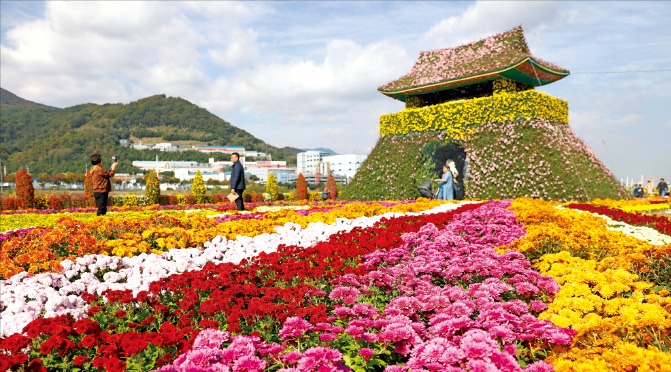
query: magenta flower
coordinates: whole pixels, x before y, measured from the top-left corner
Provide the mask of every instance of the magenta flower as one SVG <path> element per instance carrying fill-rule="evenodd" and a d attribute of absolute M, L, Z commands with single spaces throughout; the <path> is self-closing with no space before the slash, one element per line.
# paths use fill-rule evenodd
<path fill-rule="evenodd" d="M 461 349 L 465 354 L 468 359 L 482 359 L 489 358 L 495 352 L 499 350 L 499 346 L 490 336 L 487 332 L 477 329 L 467 331 L 461 339 L 460 346 Z"/>
<path fill-rule="evenodd" d="M 446 338 L 436 337 L 417 346 L 412 352 L 411 356 L 406 365 L 409 370 L 416 370 L 427 369 L 433 371 L 443 371 L 448 370 L 452 367 L 457 367 L 466 357 L 464 352 Z"/>
<path fill-rule="evenodd" d="M 375 351 L 373 349 L 369 348 L 361 348 L 358 352 L 359 355 L 363 356 L 366 361 L 370 360 L 370 359 L 375 353 Z"/>
<path fill-rule="evenodd" d="M 228 341 L 229 337 L 229 332 L 220 331 L 215 329 L 205 329 L 199 333 L 195 340 L 193 345 L 193 349 L 220 348 L 223 342 Z"/>
<path fill-rule="evenodd" d="M 233 365 L 232 371 L 237 372 L 262 372 L 265 368 L 267 363 L 257 357 L 252 355 L 253 356 L 244 356 L 235 361 Z"/>
<path fill-rule="evenodd" d="M 340 362 L 342 359 L 342 355 L 339 350 L 323 347 L 314 347 L 305 351 L 302 358 L 297 362 L 297 368 L 302 371 L 311 371 L 315 370 L 322 371 L 336 371 L 341 370 L 342 366 Z"/>
<path fill-rule="evenodd" d="M 362 294 L 358 289 L 351 287 L 346 287 L 338 286 L 330 293 L 329 298 L 332 300 L 340 300 L 347 304 L 354 304 L 358 298 Z"/>
<path fill-rule="evenodd" d="M 296 317 L 290 317 L 285 320 L 282 330 L 278 333 L 281 340 L 285 340 L 295 338 L 299 338 L 304 334 L 312 329 L 312 325 L 306 320 L 302 318 Z"/>

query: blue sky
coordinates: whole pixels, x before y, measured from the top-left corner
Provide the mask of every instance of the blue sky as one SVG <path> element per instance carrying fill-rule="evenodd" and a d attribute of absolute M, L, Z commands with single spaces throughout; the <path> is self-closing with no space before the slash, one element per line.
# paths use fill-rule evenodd
<path fill-rule="evenodd" d="M 420 51 L 449 47 L 472 41 L 522 25 L 533 54 L 571 70 L 572 76 L 539 89 L 569 102 L 571 128 L 619 178 L 671 178 L 671 119 L 668 108 L 671 96 L 671 2 L 612 2 L 490 1 L 478 2 L 402 1 L 278 2 L 86 1 L 1 1 L 0 6 L 0 86 L 24 98 L 61 108 L 83 103 L 128 103 L 157 93 L 184 98 L 275 146 L 289 146 L 301 148 L 328 147 L 339 153 L 368 153 L 378 141 L 379 115 L 403 110 L 403 104 L 379 93 L 376 88 L 409 72 Z"/>

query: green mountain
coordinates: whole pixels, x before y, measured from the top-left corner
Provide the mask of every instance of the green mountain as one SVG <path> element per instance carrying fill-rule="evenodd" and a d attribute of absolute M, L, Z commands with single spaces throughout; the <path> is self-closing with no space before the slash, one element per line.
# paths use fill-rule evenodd
<path fill-rule="evenodd" d="M 221 161 L 229 158 L 223 154 L 204 154 L 192 150 L 180 152 L 162 152 L 155 150 L 138 150 L 120 145 L 120 139 L 130 139 L 144 143 L 167 142 L 189 145 L 243 146 L 248 150 L 261 151 L 272 155 L 273 160 L 285 160 L 293 163 L 300 149 L 275 147 L 184 99 L 157 95 L 126 104 L 84 104 L 61 109 L 27 101 L 2 88 L 0 106 L 0 159 L 10 173 L 21 167 L 27 167 L 33 175 L 42 172 L 52 173 L 63 172 L 83 172 L 90 164 L 87 159 L 91 153 L 98 152 L 106 159 L 117 154 L 120 158 L 119 172 L 132 172 L 136 170 L 131 164 L 132 160 L 153 160 L 158 156 L 160 160 L 187 160 L 205 162 L 211 157 Z"/>

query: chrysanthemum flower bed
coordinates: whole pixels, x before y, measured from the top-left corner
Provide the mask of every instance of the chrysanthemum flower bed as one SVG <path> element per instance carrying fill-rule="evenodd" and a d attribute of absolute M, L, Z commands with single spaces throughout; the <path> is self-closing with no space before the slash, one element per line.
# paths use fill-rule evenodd
<path fill-rule="evenodd" d="M 429 202 L 377 205 L 355 203 L 340 217 L 335 209 L 297 211 L 275 218 L 272 213 L 211 217 L 215 225 L 238 223 L 228 236 L 216 230 L 214 238 L 186 247 L 112 256 L 86 254 L 63 261 L 59 270 L 45 268 L 44 273 L 31 275 L 25 270 L 2 282 L 0 370 L 165 370 L 317 371 L 338 370 L 436 371 L 467 370 L 537 371 L 586 369 L 603 370 L 668 370 L 671 320 L 668 287 L 650 281 L 661 274 L 648 255 L 666 249 L 608 229 L 603 219 L 573 210 L 556 208 L 557 204 L 521 199 L 513 201 L 455 204 Z M 3 234 L 2 246 L 13 240 L 28 239 L 34 229 Z M 197 221 L 180 231 L 201 231 Z M 269 231 L 255 222 L 271 220 Z M 183 225 L 196 214 L 185 219 L 169 215 Z M 135 226 L 120 218 L 117 224 Z M 86 224 L 78 221 L 79 230 L 86 230 Z M 249 233 L 236 235 L 235 228 Z M 246 223 L 258 231 L 245 230 Z"/>

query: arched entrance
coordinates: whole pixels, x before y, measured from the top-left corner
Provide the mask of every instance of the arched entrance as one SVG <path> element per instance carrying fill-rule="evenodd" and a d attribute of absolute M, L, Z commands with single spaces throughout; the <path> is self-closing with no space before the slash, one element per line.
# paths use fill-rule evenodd
<path fill-rule="evenodd" d="M 458 179 L 462 186 L 464 185 L 463 180 L 464 182 L 466 160 L 467 156 L 466 152 L 463 147 L 451 141 L 450 143 L 438 145 L 435 149 L 433 156 L 434 170 L 438 177 L 442 177 L 442 167 L 449 158 L 455 162 L 456 168 L 459 173 Z"/>

